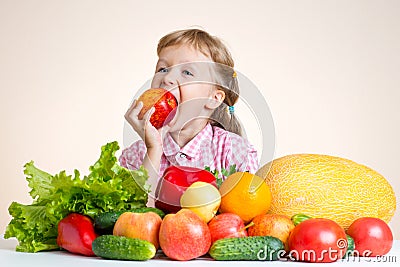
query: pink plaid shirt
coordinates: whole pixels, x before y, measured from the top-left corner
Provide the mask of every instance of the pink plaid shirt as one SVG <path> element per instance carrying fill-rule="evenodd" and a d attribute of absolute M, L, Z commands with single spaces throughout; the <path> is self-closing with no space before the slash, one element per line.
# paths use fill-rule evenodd
<path fill-rule="evenodd" d="M 217 170 L 220 172 L 222 168 L 228 169 L 231 165 L 236 164 L 236 168 L 240 171 L 248 171 L 253 174 L 258 170 L 258 166 L 257 150 L 245 138 L 225 130 L 219 127 L 207 124 L 205 128 L 196 135 L 192 140 L 187 143 L 184 147 L 180 148 L 168 133 L 163 140 L 163 152 L 159 172 L 160 178 L 167 167 L 171 165 L 180 166 L 189 166 L 203 169 L 205 166 L 209 166 L 212 170 Z M 143 140 L 139 140 L 123 150 L 119 160 L 121 165 L 130 169 L 138 169 L 142 163 L 146 153 L 146 147 Z"/>

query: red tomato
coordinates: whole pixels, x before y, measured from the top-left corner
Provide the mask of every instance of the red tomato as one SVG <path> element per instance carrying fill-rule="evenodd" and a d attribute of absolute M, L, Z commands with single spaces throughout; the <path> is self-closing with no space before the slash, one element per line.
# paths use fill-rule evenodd
<path fill-rule="evenodd" d="M 347 241 L 345 232 L 343 228 L 335 222 L 328 219 L 317 218 L 313 219 L 309 219 L 302 222 L 294 228 L 289 237 L 288 242 L 290 252 L 289 255 L 291 259 L 309 262 L 334 262 L 343 257 L 347 249 Z"/>
<path fill-rule="evenodd" d="M 348 234 L 354 239 L 355 245 L 355 249 L 359 254 L 359 256 L 377 256 L 384 255 L 388 253 L 392 247 L 393 241 L 393 236 L 391 231 L 388 225 L 382 220 L 377 218 L 368 217 L 364 217 L 356 220 L 351 224 L 347 231 Z"/>

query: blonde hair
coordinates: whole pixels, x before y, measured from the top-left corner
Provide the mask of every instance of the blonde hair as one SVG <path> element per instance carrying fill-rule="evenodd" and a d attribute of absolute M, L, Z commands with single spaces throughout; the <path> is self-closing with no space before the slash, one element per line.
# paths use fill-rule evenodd
<path fill-rule="evenodd" d="M 237 101 L 239 97 L 239 88 L 238 83 L 234 69 L 234 61 L 228 49 L 218 37 L 211 35 L 205 31 L 198 29 L 188 29 L 175 31 L 166 35 L 160 39 L 157 48 L 157 54 L 159 55 L 164 48 L 171 46 L 183 44 L 188 44 L 205 55 L 210 57 L 215 63 L 219 63 L 216 68 L 222 81 L 218 87 L 218 89 L 224 91 L 225 97 L 223 102 L 213 113 L 210 118 L 212 120 L 212 124 L 239 135 L 242 135 L 242 130 L 239 122 L 233 112 L 227 112 L 227 107 L 233 106 Z"/>

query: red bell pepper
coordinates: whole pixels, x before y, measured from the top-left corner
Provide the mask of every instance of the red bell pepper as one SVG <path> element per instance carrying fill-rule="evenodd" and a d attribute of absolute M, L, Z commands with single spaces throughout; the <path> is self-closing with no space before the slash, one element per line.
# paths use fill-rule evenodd
<path fill-rule="evenodd" d="M 97 234 L 95 232 L 92 220 L 88 217 L 77 213 L 71 213 L 61 220 L 58 224 L 58 229 L 57 244 L 62 248 L 72 253 L 85 255 L 88 256 L 95 256 L 92 250 L 92 242 L 97 238 Z"/>
<path fill-rule="evenodd" d="M 215 176 L 208 171 L 201 169 L 192 167 L 182 166 L 169 166 L 165 171 L 161 179 L 159 180 L 155 194 L 156 198 L 155 203 L 155 207 L 160 209 L 167 213 L 175 213 L 180 210 L 180 197 L 190 185 L 197 181 L 206 182 L 212 184 L 217 188 Z"/>

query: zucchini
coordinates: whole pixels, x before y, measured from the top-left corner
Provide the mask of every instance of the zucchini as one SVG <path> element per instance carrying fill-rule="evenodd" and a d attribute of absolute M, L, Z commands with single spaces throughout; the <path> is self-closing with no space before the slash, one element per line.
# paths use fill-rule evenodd
<path fill-rule="evenodd" d="M 142 207 L 144 208 L 139 208 L 130 210 L 114 211 L 105 212 L 101 213 L 94 218 L 94 226 L 97 232 L 101 234 L 112 234 L 113 228 L 116 222 L 121 215 L 125 212 L 132 212 L 139 213 L 154 212 L 160 216 L 162 219 L 165 215 L 165 213 L 159 209 L 151 207 Z"/>
<path fill-rule="evenodd" d="M 95 239 L 92 243 L 92 249 L 95 255 L 104 258 L 108 259 L 125 260 L 136 260 L 141 261 L 148 260 L 154 257 L 156 252 L 156 249 L 154 245 L 148 241 L 135 238 L 131 238 L 120 236 L 106 235 L 102 235 Z"/>
<path fill-rule="evenodd" d="M 241 237 L 220 239 L 214 242 L 209 251 L 211 257 L 216 260 L 263 260 L 270 261 L 277 260 L 285 255 L 284 245 L 280 239 L 270 236 L 250 236 L 248 237 Z"/>

